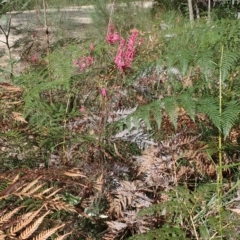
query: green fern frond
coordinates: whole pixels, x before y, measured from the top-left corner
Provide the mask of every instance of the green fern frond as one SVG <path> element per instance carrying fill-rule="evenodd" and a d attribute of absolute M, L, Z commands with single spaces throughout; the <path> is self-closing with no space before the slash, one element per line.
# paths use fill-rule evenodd
<path fill-rule="evenodd" d="M 231 129 L 234 125 L 238 119 L 239 118 L 240 110 L 240 105 L 238 101 L 231 101 L 227 103 L 226 103 L 222 112 L 221 117 L 221 127 L 224 138 L 226 138 L 229 134 Z"/>
<path fill-rule="evenodd" d="M 220 68 L 220 70 L 222 74 L 222 84 L 227 79 L 228 73 L 229 75 L 231 68 L 232 70 L 236 63 L 238 61 L 240 56 L 238 52 L 232 52 L 228 50 L 227 50 L 223 52 L 222 61 Z"/>
<path fill-rule="evenodd" d="M 193 120 L 195 119 L 196 107 L 196 101 L 189 94 L 185 93 L 183 93 L 178 96 L 172 97 L 166 97 L 160 100 L 158 100 L 154 101 L 149 104 L 142 106 L 141 106 L 133 113 L 128 116 L 128 126 L 129 128 L 130 124 L 132 120 L 136 126 L 138 126 L 139 119 L 143 120 L 147 127 L 147 129 L 151 129 L 150 117 L 151 113 L 154 118 L 155 122 L 156 122 L 159 129 L 160 129 L 162 121 L 163 111 L 168 115 L 176 130 L 177 126 L 177 122 L 179 109 L 181 106 L 191 118 Z"/>
<path fill-rule="evenodd" d="M 177 126 L 178 110 L 177 102 L 175 98 L 171 97 L 167 97 L 162 100 L 164 105 L 164 108 L 166 112 L 169 116 L 171 121 L 173 124 L 176 130 Z"/>
<path fill-rule="evenodd" d="M 154 239 L 168 240 L 172 239 L 173 240 L 175 239 L 190 240 L 187 236 L 186 238 L 186 234 L 180 227 L 176 226 L 171 226 L 166 224 L 162 227 L 158 229 L 151 230 L 144 234 L 139 235 L 135 235 L 132 237 L 128 238 L 128 240 L 156 240 Z"/>
<path fill-rule="evenodd" d="M 159 129 L 161 128 L 162 118 L 162 112 L 161 105 L 158 100 L 156 103 L 151 104 L 151 111 L 153 115 L 155 121 L 156 121 L 158 128 Z"/>
<path fill-rule="evenodd" d="M 183 108 L 194 122 L 195 119 L 196 109 L 196 104 L 195 100 L 191 95 L 187 94 L 182 94 L 178 96 L 177 100 L 179 104 L 179 106 Z"/>
<path fill-rule="evenodd" d="M 228 135 L 231 129 L 234 125 L 238 119 L 240 111 L 240 105 L 238 101 L 231 101 L 224 104 L 221 115 L 220 113 L 217 99 L 213 98 L 206 98 L 204 99 L 200 99 L 197 104 L 197 111 L 206 114 L 214 125 L 219 131 L 223 133 L 225 139 Z"/>
<path fill-rule="evenodd" d="M 207 98 L 199 99 L 197 103 L 197 112 L 203 113 L 207 115 L 210 119 L 212 123 L 213 123 L 215 127 L 217 127 L 220 132 L 221 130 L 221 123 L 220 119 L 219 112 L 218 100 L 214 98 L 211 97 Z"/>

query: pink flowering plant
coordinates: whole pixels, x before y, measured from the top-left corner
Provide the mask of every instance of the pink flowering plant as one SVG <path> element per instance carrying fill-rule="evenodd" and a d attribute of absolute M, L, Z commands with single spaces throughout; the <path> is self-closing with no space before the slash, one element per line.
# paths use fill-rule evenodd
<path fill-rule="evenodd" d="M 76 66 L 79 70 L 81 72 L 85 71 L 86 69 L 87 68 L 93 64 L 93 57 L 91 56 L 84 56 L 80 58 L 74 60 L 74 66 Z"/>
<path fill-rule="evenodd" d="M 135 56 L 136 52 L 136 48 L 141 42 L 139 38 L 138 39 L 139 33 L 138 29 L 133 29 L 130 36 L 129 36 L 126 41 L 117 31 L 112 22 L 109 26 L 107 35 L 106 40 L 110 45 L 113 45 L 118 44 L 118 48 L 116 54 L 114 58 L 114 62 L 119 70 L 124 73 L 125 69 L 130 68 Z"/>
<path fill-rule="evenodd" d="M 94 60 L 93 55 L 95 46 L 94 43 L 91 43 L 89 47 L 89 49 L 86 54 L 80 57 L 75 58 L 73 61 L 73 63 L 74 67 L 78 69 L 78 71 L 83 72 L 87 70 L 92 64 L 93 66 Z"/>

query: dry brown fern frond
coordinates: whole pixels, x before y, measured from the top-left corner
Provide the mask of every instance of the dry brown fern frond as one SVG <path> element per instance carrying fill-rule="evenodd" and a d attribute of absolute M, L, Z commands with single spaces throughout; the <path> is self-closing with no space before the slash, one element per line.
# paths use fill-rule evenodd
<path fill-rule="evenodd" d="M 115 217 L 117 218 L 122 217 L 123 217 L 123 213 L 129 205 L 130 207 L 135 197 L 134 192 L 135 194 L 136 188 L 134 182 L 123 181 L 122 183 L 121 181 L 121 186 L 118 188 L 113 192 L 114 198 L 110 205 L 109 213 Z"/>
<path fill-rule="evenodd" d="M 14 216 L 12 212 L 11 213 L 13 219 L 8 221 L 10 222 L 9 223 L 4 225 L 0 225 L 0 239 L 8 239 L 21 240 L 32 239 L 41 240 L 46 239 L 54 234 L 58 229 L 62 228 L 65 224 L 62 224 L 61 226 L 42 231 L 37 235 L 36 234 L 40 226 L 43 222 L 46 216 L 50 214 L 52 212 L 50 211 L 45 211 L 44 212 L 43 207 L 35 211 L 26 213 L 19 216 Z M 71 233 L 67 233 L 59 237 L 59 239 L 63 239 Z M 5 215 L 3 218 L 5 220 L 10 217 Z M 20 210 L 20 207 L 19 209 L 16 210 Z M 17 211 L 14 212 L 17 213 Z"/>
<path fill-rule="evenodd" d="M 103 173 L 96 179 L 98 180 L 94 181 L 93 188 L 97 190 L 98 192 L 102 192 L 103 190 L 104 181 L 103 177 Z"/>
<path fill-rule="evenodd" d="M 116 221 L 108 221 L 106 222 L 108 226 L 108 230 L 106 234 L 104 234 L 103 239 L 114 239 L 118 238 L 122 239 L 122 238 L 128 230 L 129 231 L 133 234 L 134 233 L 140 234 L 145 233 L 151 228 L 149 228 L 152 224 L 152 218 L 150 222 L 149 219 L 148 219 L 137 217 L 138 210 L 133 210 L 129 211 L 124 211 L 124 216 L 120 219 Z"/>
<path fill-rule="evenodd" d="M 24 240 L 30 237 L 38 228 L 43 221 L 46 215 L 47 216 L 50 212 L 51 211 L 47 211 L 46 213 L 41 216 L 36 220 L 22 232 L 21 231 L 20 238 L 20 239 L 24 239 Z"/>
<path fill-rule="evenodd" d="M 5 214 L 0 217 L 0 226 L 9 221 L 21 208 L 24 208 L 20 206 L 21 207 L 18 207 L 9 212 Z"/>
<path fill-rule="evenodd" d="M 110 232 L 106 232 L 108 233 L 105 233 L 102 239 L 105 240 L 112 240 L 116 239 L 116 234 Z"/>
<path fill-rule="evenodd" d="M 25 217 L 20 219 L 20 221 L 18 221 L 17 225 L 11 227 L 9 233 L 11 236 L 15 236 L 17 232 L 21 231 L 23 229 L 29 224 L 33 221 L 34 218 L 38 215 L 41 210 L 41 208 L 36 211 L 34 211 L 30 213 L 27 213 L 31 215 L 26 218 Z"/>
<path fill-rule="evenodd" d="M 72 233 L 72 232 L 68 233 L 67 233 L 61 236 L 59 236 L 53 240 L 64 240 L 65 238 L 66 237 Z"/>
<path fill-rule="evenodd" d="M 17 181 L 19 182 L 12 181 L 12 185 L 10 180 L 10 185 L 0 192 L 0 199 L 6 199 L 10 197 L 17 197 L 23 200 L 27 198 L 34 200 L 34 199 L 38 201 L 40 200 L 42 203 L 47 209 L 54 210 L 74 211 L 74 210 L 73 206 L 68 204 L 63 201 L 62 201 L 61 197 L 56 194 L 60 191 L 61 191 L 61 188 L 57 188 L 51 187 L 47 188 L 45 186 L 47 182 L 42 180 L 41 177 L 29 182 L 21 178 Z"/>
<path fill-rule="evenodd" d="M 110 230 L 111 234 L 115 236 L 116 237 L 127 228 L 127 224 L 122 222 L 116 221 L 108 221 L 106 222 Z"/>
<path fill-rule="evenodd" d="M 87 177 L 78 170 L 80 169 L 74 168 L 73 169 L 66 171 L 63 172 L 63 174 L 66 174 L 64 175 L 69 176 L 75 178 L 79 177 L 84 178 L 85 178 Z"/>
<path fill-rule="evenodd" d="M 66 224 L 63 224 L 61 225 L 57 227 L 56 227 L 43 231 L 37 235 L 37 236 L 32 239 L 33 240 L 45 240 L 49 237 L 55 233 Z"/>
<path fill-rule="evenodd" d="M 0 239 L 13 239 L 18 240 L 33 239 L 46 239 L 55 233 L 60 228 L 52 228 L 44 231 L 43 223 L 49 220 L 45 217 L 52 212 L 62 210 L 75 212 L 74 207 L 63 201 L 61 197 L 58 193 L 61 189 L 60 188 L 52 187 L 47 188 L 46 186 L 48 182 L 42 180 L 40 176 L 31 181 L 15 175 L 9 178 L 1 176 L 2 180 L 6 179 L 7 185 L 2 185 L 2 191 L 0 191 L 0 198 L 4 199 L 5 204 L 0 211 L 1 212 L 0 223 Z M 36 236 L 36 232 L 40 231 L 42 232 Z M 70 234 L 66 234 L 61 237 L 63 238 Z"/>
<path fill-rule="evenodd" d="M 200 136 L 192 136 L 185 133 L 181 132 L 162 142 L 158 146 L 154 146 L 150 147 L 144 151 L 141 156 L 134 156 L 137 160 L 138 164 L 138 176 L 144 176 L 144 180 L 145 184 L 149 187 L 162 188 L 167 188 L 178 181 L 184 181 L 190 178 L 196 178 L 200 175 L 213 176 L 215 173 L 215 167 L 212 162 L 208 157 L 206 153 L 206 146 L 199 142 L 198 140 Z M 181 161 L 186 162 L 182 165 Z"/>
<path fill-rule="evenodd" d="M 121 181 L 121 186 L 116 189 L 116 190 L 112 192 L 113 197 L 110 198 L 108 195 L 108 199 L 112 202 L 110 202 L 110 207 L 108 211 L 110 215 L 114 216 L 113 217 L 118 219 L 124 217 L 124 213 L 128 210 L 136 209 L 138 210 L 144 207 L 148 207 L 152 204 L 152 200 L 145 195 L 142 191 L 138 189 L 138 182 L 136 181 L 131 182 L 129 181 Z"/>
<path fill-rule="evenodd" d="M 6 235 L 5 235 L 3 231 L 0 231 L 0 240 L 5 240 Z"/>

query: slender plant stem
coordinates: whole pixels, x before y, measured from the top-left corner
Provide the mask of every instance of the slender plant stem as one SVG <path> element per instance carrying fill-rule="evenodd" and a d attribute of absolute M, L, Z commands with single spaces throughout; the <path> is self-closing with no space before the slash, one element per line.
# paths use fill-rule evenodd
<path fill-rule="evenodd" d="M 46 0 L 43 0 L 43 4 L 44 16 L 44 24 L 45 32 L 47 47 L 47 56 L 49 56 L 50 52 L 50 42 L 49 35 L 50 33 L 48 28 L 47 17 L 47 4 Z M 50 102 L 51 104 L 53 101 L 53 97 L 52 90 L 49 90 Z M 49 64 L 49 62 L 48 63 L 48 74 L 50 73 Z M 49 59 L 48 57 L 48 62 L 49 60 Z"/>
<path fill-rule="evenodd" d="M 222 162 L 223 157 L 222 148 L 222 135 L 221 128 L 222 128 L 221 124 L 222 106 L 222 70 L 223 56 L 224 48 L 222 45 L 221 52 L 221 56 L 219 70 L 219 112 L 220 126 L 218 138 L 219 157 L 219 162 L 217 172 L 217 188 L 218 198 L 219 224 L 219 231 L 221 239 L 222 239 L 223 235 L 222 229 L 222 213 L 221 215 L 222 209 L 222 185 L 223 187 Z"/>
<path fill-rule="evenodd" d="M 5 43 L 4 41 L 0 41 L 3 42 L 7 47 L 9 59 L 9 63 L 10 71 L 9 69 L 10 74 L 10 78 L 14 77 L 13 76 L 13 61 L 12 57 L 11 48 L 9 41 L 9 37 L 11 28 L 11 22 L 12 16 L 10 13 L 10 17 L 9 20 L 7 24 L 7 30 L 3 30 L 5 29 L 0 25 L 0 29 L 4 35 L 5 37 Z"/>
<path fill-rule="evenodd" d="M 112 17 L 114 10 L 115 0 L 112 1 L 114 2 L 110 3 L 111 7 L 111 9 L 109 19 L 107 30 L 107 32 L 106 36 L 108 36 L 111 22 L 112 22 Z"/>

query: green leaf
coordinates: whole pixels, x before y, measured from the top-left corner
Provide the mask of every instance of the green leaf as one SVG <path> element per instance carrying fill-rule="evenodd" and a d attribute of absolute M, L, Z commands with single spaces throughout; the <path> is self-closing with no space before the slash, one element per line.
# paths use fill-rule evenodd
<path fill-rule="evenodd" d="M 151 108 L 152 113 L 157 124 L 159 130 L 161 128 L 162 118 L 162 110 L 159 104 Z"/>
<path fill-rule="evenodd" d="M 217 100 L 217 99 L 211 97 L 207 98 L 199 99 L 199 101 L 197 103 L 197 110 L 198 112 L 206 114 L 210 119 L 214 125 L 214 126 L 218 128 L 219 131 L 221 131 L 221 123 L 219 113 L 219 104 Z"/>
<path fill-rule="evenodd" d="M 227 136 L 228 136 L 231 129 L 235 123 L 239 116 L 240 110 L 240 106 L 239 102 L 235 101 L 231 101 L 225 105 L 224 109 L 221 115 L 222 132 L 224 136 L 225 140 Z"/>
<path fill-rule="evenodd" d="M 195 99 L 194 101 L 193 97 L 188 94 L 183 94 L 179 96 L 178 99 L 180 105 L 187 113 L 193 121 L 195 120 L 196 108 Z"/>
<path fill-rule="evenodd" d="M 175 129 L 177 128 L 177 120 L 178 116 L 177 107 L 176 99 L 175 99 L 171 97 L 165 97 L 167 98 L 163 99 L 164 105 L 165 110 L 168 115 L 169 115 L 170 119 L 171 120 L 173 124 Z"/>

